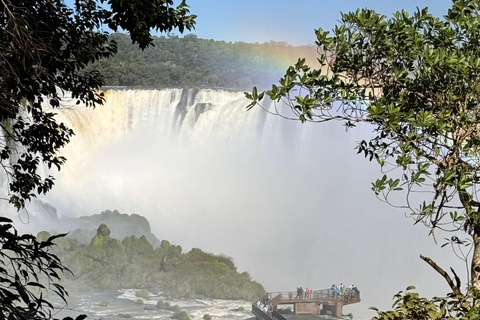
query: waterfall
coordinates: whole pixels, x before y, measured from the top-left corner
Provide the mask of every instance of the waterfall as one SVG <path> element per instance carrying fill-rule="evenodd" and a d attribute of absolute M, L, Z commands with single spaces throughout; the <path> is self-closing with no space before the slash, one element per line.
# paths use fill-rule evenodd
<path fill-rule="evenodd" d="M 218 147 L 227 148 L 259 148 L 256 152 L 267 153 L 261 149 L 271 150 L 276 148 L 278 152 L 288 150 L 286 157 L 292 150 L 300 147 L 300 132 L 302 128 L 299 124 L 278 121 L 274 118 L 266 117 L 266 113 L 258 108 L 246 113 L 246 102 L 243 93 L 219 90 L 177 89 L 166 89 L 162 90 L 105 90 L 106 103 L 98 107 L 94 110 L 75 105 L 66 99 L 64 109 L 57 116 L 58 120 L 63 122 L 74 130 L 75 134 L 70 145 L 61 152 L 69 160 L 61 175 L 63 181 L 73 183 L 79 182 L 73 177 L 92 155 L 113 143 L 140 137 L 140 144 L 152 139 L 152 144 L 145 145 L 146 148 L 161 149 L 166 145 L 188 146 L 194 149 L 203 147 L 210 148 Z"/>
<path fill-rule="evenodd" d="M 372 305 L 389 309 L 392 295 L 414 283 L 423 295 L 445 295 L 446 287 L 438 287 L 438 276 L 417 257 L 420 253 L 430 256 L 440 264 L 460 266 L 457 270 L 462 270 L 461 263 L 435 246 L 424 229 L 416 228 L 399 212 L 376 200 L 370 189 L 370 182 L 379 176 L 378 167 L 356 154 L 354 148 L 358 141 L 368 136 L 369 128 L 358 128 L 347 132 L 339 123 L 325 124 L 304 124 L 269 115 L 258 107 L 246 112 L 247 101 L 241 92 L 204 89 L 166 89 L 162 90 L 105 90 L 106 103 L 93 110 L 65 101 L 65 107 L 58 111 L 58 120 L 64 122 L 77 133 L 62 154 L 69 160 L 58 174 L 55 189 L 42 199 L 56 207 L 60 215 L 77 215 L 97 214 L 106 209 L 147 216 L 158 239 L 169 240 L 186 248 L 199 247 L 205 250 L 232 256 L 240 270 L 246 270 L 269 291 L 289 291 L 298 286 L 322 288 L 341 283 L 358 285 L 364 303 L 348 307 L 345 311 L 366 318 L 374 315 L 365 310 Z M 272 108 L 272 103 L 267 101 L 265 107 Z"/>
<path fill-rule="evenodd" d="M 81 106 L 75 106 L 67 101 L 65 107 L 57 118 L 73 128 L 76 135 L 72 140 L 72 144 L 64 150 L 63 154 L 67 156 L 70 161 L 76 161 L 77 156 L 81 162 L 92 151 L 117 139 L 140 132 L 158 137 L 162 139 L 178 139 L 185 143 L 201 143 L 203 138 L 213 135 L 227 138 L 240 138 L 243 134 L 251 136 L 264 120 L 265 116 L 259 116 L 259 112 L 255 111 L 250 113 L 245 112 L 245 101 L 242 93 L 215 90 L 181 89 L 167 89 L 163 90 L 111 90 L 105 91 L 106 103 L 94 109 L 87 109 Z"/>

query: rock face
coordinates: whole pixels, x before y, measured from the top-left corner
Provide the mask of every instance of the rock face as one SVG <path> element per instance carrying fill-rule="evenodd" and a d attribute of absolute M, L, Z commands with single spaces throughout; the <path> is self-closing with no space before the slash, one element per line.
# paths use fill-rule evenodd
<path fill-rule="evenodd" d="M 144 235 L 151 244 L 155 247 L 160 246 L 160 242 L 152 232 L 150 224 L 146 218 L 138 214 L 127 214 L 121 213 L 116 210 L 106 210 L 98 214 L 76 218 L 67 216 L 58 211 L 55 207 L 46 202 L 34 198 L 28 205 L 28 210 L 31 214 L 31 228 L 26 227 L 22 232 L 37 233 L 42 230 L 47 231 L 52 235 L 60 233 L 69 233 L 69 237 L 78 241 L 79 244 L 88 244 L 97 233 L 97 229 L 100 224 L 105 224 L 110 228 L 111 232 L 110 236 L 117 239 L 121 239 L 133 235 L 137 237 Z"/>
<path fill-rule="evenodd" d="M 100 236 L 110 236 L 110 230 L 106 225 L 102 223 L 97 230 L 97 235 Z"/>
<path fill-rule="evenodd" d="M 74 229 L 69 236 L 75 239 L 80 243 L 87 244 L 96 234 L 96 229 L 101 223 L 106 225 L 111 229 L 111 234 L 109 234 L 112 238 L 121 239 L 133 235 L 137 237 L 144 235 L 151 244 L 155 247 L 159 246 L 160 242 L 152 232 L 148 220 L 143 216 L 136 214 L 124 214 L 120 213 L 116 210 L 106 210 L 99 214 L 88 216 L 84 216 L 77 219 L 77 225 L 80 230 Z"/>
<path fill-rule="evenodd" d="M 48 218 L 49 226 L 55 225 L 55 230 L 47 229 L 51 234 L 64 233 L 69 233 L 69 238 L 76 240 L 80 244 L 89 244 L 92 238 L 98 235 L 105 236 L 109 236 L 113 238 L 120 239 L 131 236 L 139 237 L 144 236 L 152 246 L 156 247 L 160 246 L 160 242 L 152 232 L 148 220 L 143 216 L 136 214 L 123 214 L 115 210 L 111 211 L 107 210 L 99 214 L 84 216 L 78 218 L 64 217 L 59 217 L 56 213 L 56 209 L 48 204 L 37 202 L 37 206 L 42 205 L 43 214 L 47 216 L 47 210 L 49 214 Z M 108 226 L 109 235 L 103 233 L 108 231 L 98 229 L 101 224 Z"/>
<path fill-rule="evenodd" d="M 63 233 L 69 233 L 69 237 L 76 240 L 80 244 L 88 244 L 97 233 L 99 225 L 104 224 L 110 228 L 111 232 L 110 237 L 118 239 L 122 239 L 132 235 L 138 237 L 145 236 L 148 241 L 155 247 L 160 246 L 160 242 L 151 231 L 151 226 L 146 218 L 137 214 L 123 214 L 115 210 L 107 210 L 98 214 L 76 218 L 64 216 L 58 213 L 56 208 L 45 202 L 35 199 L 30 205 L 29 210 L 33 213 L 32 218 L 38 229 L 29 231 L 33 233 L 39 230 L 45 230 L 52 234 Z"/>

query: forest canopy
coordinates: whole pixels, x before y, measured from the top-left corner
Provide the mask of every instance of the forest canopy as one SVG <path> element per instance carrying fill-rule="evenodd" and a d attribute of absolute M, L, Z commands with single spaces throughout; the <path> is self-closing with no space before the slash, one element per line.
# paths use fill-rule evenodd
<path fill-rule="evenodd" d="M 187 34 L 182 38 L 175 35 L 153 37 L 152 46 L 142 51 L 136 46 L 132 45 L 129 36 L 121 33 L 110 34 L 110 40 L 114 40 L 118 46 L 118 52 L 114 57 L 97 62 L 89 67 L 98 70 L 105 76 L 105 86 L 128 86 L 154 88 L 177 87 L 198 87 L 240 89 L 250 89 L 253 85 L 264 87 L 279 78 L 287 66 L 293 63 L 300 57 L 306 57 L 313 65 L 316 61 L 316 47 L 312 45 L 296 47 L 283 42 L 253 43 L 216 41 L 198 38 L 195 34 Z"/>

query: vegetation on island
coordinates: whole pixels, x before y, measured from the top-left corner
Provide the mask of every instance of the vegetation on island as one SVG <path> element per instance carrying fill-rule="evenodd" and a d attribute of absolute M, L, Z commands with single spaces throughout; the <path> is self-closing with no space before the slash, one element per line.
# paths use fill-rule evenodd
<path fill-rule="evenodd" d="M 185 320 L 190 320 L 190 318 L 186 311 L 182 310 L 178 305 L 169 305 L 171 304 L 162 300 L 157 301 L 157 309 L 172 311 L 173 313 L 171 317 L 172 319 Z"/>
<path fill-rule="evenodd" d="M 239 273 L 231 257 L 203 252 L 201 249 L 195 248 L 187 252 L 182 252 L 181 246 L 172 244 L 165 240 L 156 248 L 150 244 L 145 236 L 138 237 L 130 236 L 121 240 L 110 237 L 110 229 L 104 224 L 100 224 L 96 234 L 86 246 L 67 236 L 55 239 L 54 253 L 58 255 L 66 266 L 72 271 L 72 275 L 68 275 L 66 280 L 67 286 L 71 284 L 77 287 L 100 289 L 136 288 L 149 290 L 153 292 L 165 292 L 170 298 L 193 297 L 202 297 L 224 299 L 241 299 L 249 301 L 253 301 L 263 296 L 265 292 L 261 285 L 252 280 L 248 272 Z M 38 240 L 43 241 L 51 236 L 48 232 L 44 231 L 38 234 Z M 140 291 L 136 297 L 143 298 L 148 297 L 148 291 Z"/>
<path fill-rule="evenodd" d="M 284 69 L 290 64 L 295 62 L 299 56 L 307 57 L 312 63 L 316 61 L 316 47 L 312 45 L 295 47 L 284 42 L 252 43 L 218 41 L 198 38 L 195 34 L 186 34 L 183 38 L 173 35 L 153 37 L 153 46 L 142 51 L 132 44 L 128 36 L 120 33 L 114 33 L 109 37 L 118 44 L 118 52 L 114 57 L 96 62 L 91 67 L 101 72 L 105 77 L 105 86 L 121 86 L 154 88 L 177 87 L 198 87 L 240 89 L 250 88 L 254 85 L 261 86 L 266 86 L 281 76 Z"/>
<path fill-rule="evenodd" d="M 391 19 L 368 9 L 342 14 L 340 24 L 330 33 L 321 29 L 315 30 L 321 68 L 312 68 L 301 59 L 288 69 L 278 85 L 273 85 L 270 91 L 259 93 L 256 88 L 245 96 L 252 101 L 248 109 L 260 103 L 263 97 L 291 106 L 291 114 L 284 116 L 306 121 L 321 123 L 337 120 L 343 122 L 347 129 L 366 122 L 373 130 L 371 137 L 359 143 L 357 151 L 371 161 L 377 161 L 382 171 L 382 177 L 372 183 L 372 190 L 379 199 L 407 212 L 416 224 L 424 224 L 436 243 L 439 239 L 436 232 L 451 232 L 451 237 L 441 244 L 451 245 L 465 262 L 469 275 L 463 284 L 453 268 L 449 274 L 428 257 L 419 256 L 446 280 L 451 290 L 446 298 L 427 300 L 409 291 L 396 295 L 395 310 L 378 313 L 378 319 L 479 319 L 480 312 L 480 203 L 478 199 L 480 190 L 480 36 L 480 0 L 453 0 L 452 5 L 444 17 L 438 18 L 429 13 L 427 8 L 418 10 L 412 14 L 404 11 L 394 13 Z"/>

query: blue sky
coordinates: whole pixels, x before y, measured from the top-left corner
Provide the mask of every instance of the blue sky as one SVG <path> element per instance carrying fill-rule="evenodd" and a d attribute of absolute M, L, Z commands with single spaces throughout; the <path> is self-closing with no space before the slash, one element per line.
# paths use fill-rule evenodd
<path fill-rule="evenodd" d="M 191 32 L 202 38 L 236 42 L 238 41 L 253 42 L 284 41 L 294 45 L 314 44 L 315 39 L 314 30 L 320 27 L 330 31 L 340 19 L 340 12 L 354 11 L 358 8 L 370 8 L 388 16 L 394 12 L 403 9 L 411 12 L 415 11 L 417 7 L 421 8 L 428 7 L 431 13 L 439 17 L 446 13 L 451 4 L 451 0 L 336 0 L 332 1 L 322 0 L 186 0 L 191 7 L 190 11 L 198 16 L 196 28 Z M 66 5 L 71 6 L 74 0 L 65 0 Z M 174 0 L 175 4 L 179 4 L 181 0 Z M 181 36 L 178 31 L 172 32 Z"/>
<path fill-rule="evenodd" d="M 203 38 L 228 41 L 258 42 L 279 41 L 285 41 L 295 45 L 314 44 L 315 39 L 314 30 L 320 27 L 328 30 L 332 29 L 340 18 L 340 12 L 353 11 L 358 8 L 370 8 L 388 16 L 394 12 L 403 9 L 412 12 L 419 8 L 429 7 L 430 12 L 437 16 L 443 16 L 451 5 L 451 0 L 338 0 L 334 1 L 318 0 L 187 0 L 192 12 L 198 16 L 196 29 L 192 32 Z"/>

